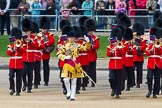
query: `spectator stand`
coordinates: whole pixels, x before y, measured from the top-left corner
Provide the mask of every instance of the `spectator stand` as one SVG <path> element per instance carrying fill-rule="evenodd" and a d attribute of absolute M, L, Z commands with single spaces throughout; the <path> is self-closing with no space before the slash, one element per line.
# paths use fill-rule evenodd
<path fill-rule="evenodd" d="M 111 25 L 116 16 L 117 15 L 99 15 L 95 14 L 97 13 L 96 11 L 98 10 L 96 10 L 93 15 L 85 15 L 87 16 L 94 19 L 96 22 L 97 29 L 95 30 L 98 32 L 104 32 L 111 31 Z M 148 23 L 148 16 L 146 15 L 139 15 L 129 16 L 130 12 L 135 11 L 147 11 L 147 9 L 131 9 L 127 12 L 129 17 L 134 19 L 134 23 L 139 21 L 143 23 L 146 29 L 147 32 L 149 30 Z M 51 18 L 53 17 L 55 18 L 55 22 L 59 22 L 55 24 L 56 25 L 49 30 L 56 31 L 60 32 L 58 31 L 60 31 L 59 27 L 59 23 L 60 21 L 63 17 L 63 15 L 59 14 L 61 15 L 55 14 L 57 15 L 33 15 L 38 17 L 39 17 L 39 18 L 43 16 L 47 16 Z M 72 15 L 70 14 L 68 19 L 72 24 L 73 25 L 78 25 L 78 21 L 79 17 L 84 16 L 84 15 L 80 14 L 82 15 Z M 32 15 L 24 15 L 22 12 L 21 14 L 11 15 L 11 17 L 13 16 L 15 17 L 19 17 L 17 18 L 22 19 L 18 21 L 21 22 L 24 17 L 32 18 L 34 16 Z M 114 9 L 105 9 L 105 12 L 114 11 L 116 10 Z M 56 9 L 57 13 L 61 13 L 62 10 L 58 11 Z M 86 9 L 79 9 L 80 11 L 84 11 Z M 103 19 L 104 20 L 100 22 L 99 19 Z M 67 9 L 65 10 L 71 11 L 71 9 Z M 39 9 L 40 11 L 45 10 L 43 9 Z M 15 9 L 9 9 L 12 10 L 17 10 Z M 89 8 L 88 10 L 90 10 Z M 91 11 L 93 11 L 92 9 Z"/>
<path fill-rule="evenodd" d="M 148 18 L 152 16 L 148 16 L 147 14 L 141 15 L 142 14 L 138 15 L 138 12 L 143 12 L 147 13 L 148 10 L 146 9 L 130 9 L 128 13 L 130 14 L 128 14 L 130 18 L 133 18 L 134 20 L 134 22 L 142 22 L 144 24 L 146 32 L 147 31 L 149 31 Z M 136 12 L 137 14 L 133 16 L 130 16 L 131 11 L 132 12 Z M 158 10 L 160 9 L 155 9 Z"/>

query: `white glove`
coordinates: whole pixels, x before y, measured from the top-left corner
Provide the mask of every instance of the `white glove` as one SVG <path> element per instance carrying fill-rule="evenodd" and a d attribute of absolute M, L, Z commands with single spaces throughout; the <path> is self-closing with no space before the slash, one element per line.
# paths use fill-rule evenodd
<path fill-rule="evenodd" d="M 65 59 L 71 59 L 71 56 L 66 56 Z"/>
<path fill-rule="evenodd" d="M 89 38 L 86 36 L 84 36 L 84 39 L 87 41 L 85 42 L 90 42 Z"/>

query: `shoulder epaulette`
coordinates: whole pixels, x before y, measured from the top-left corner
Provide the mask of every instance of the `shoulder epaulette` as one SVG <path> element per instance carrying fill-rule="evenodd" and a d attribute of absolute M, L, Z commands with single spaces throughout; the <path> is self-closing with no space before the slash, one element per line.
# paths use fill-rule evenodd
<path fill-rule="evenodd" d="M 107 47 L 107 48 L 111 48 L 109 44 Z"/>

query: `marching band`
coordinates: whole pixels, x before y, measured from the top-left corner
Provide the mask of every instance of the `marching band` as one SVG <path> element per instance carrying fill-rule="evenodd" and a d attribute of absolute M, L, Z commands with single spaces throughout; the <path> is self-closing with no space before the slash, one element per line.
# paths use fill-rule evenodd
<path fill-rule="evenodd" d="M 159 13 L 155 11 L 154 16 L 154 24 L 151 28 L 148 34 L 145 33 L 144 25 L 140 22 L 134 23 L 131 29 L 131 19 L 125 14 L 119 12 L 116 16 L 115 23 L 112 29 L 109 39 L 110 43 L 107 47 L 107 51 L 106 53 L 109 58 L 108 68 L 109 70 L 109 81 L 111 89 L 112 89 L 111 94 L 112 97 L 119 98 L 125 88 L 125 80 L 127 80 L 126 91 L 130 91 L 130 88 L 136 86 L 138 89 L 142 83 L 143 75 L 143 66 L 145 54 L 148 58 L 147 69 L 147 78 L 148 92 L 145 94 L 148 99 L 153 93 L 153 98 L 157 98 L 157 95 L 159 95 L 160 89 L 161 67 L 162 69 L 161 61 L 162 63 L 162 43 L 160 39 L 162 38 L 162 20 Z M 54 50 L 55 46 L 55 41 L 54 34 L 48 31 L 50 26 L 50 22 L 48 17 L 42 17 L 40 21 L 40 26 L 41 32 L 39 32 L 39 28 L 37 24 L 26 18 L 22 22 L 22 29 L 26 35 L 22 35 L 22 31 L 17 28 L 13 28 L 11 32 L 11 36 L 9 39 L 10 43 L 8 46 L 7 54 L 10 56 L 9 69 L 10 95 L 14 95 L 15 91 L 17 96 L 20 96 L 21 88 L 23 92 L 27 90 L 27 93 L 31 93 L 33 82 L 34 82 L 34 87 L 36 90 L 40 84 L 41 78 L 41 61 L 43 61 L 44 86 L 48 86 L 50 73 L 49 61 L 50 59 L 50 53 Z M 66 99 L 73 101 L 75 100 L 75 94 L 80 94 L 80 87 L 84 91 L 90 82 L 92 88 L 97 83 L 96 76 L 96 69 L 97 51 L 100 47 L 99 37 L 95 36 L 94 32 L 96 28 L 96 25 L 94 20 L 85 16 L 79 19 L 78 26 L 72 26 L 68 20 L 64 19 L 60 20 L 60 26 L 61 34 L 57 43 L 56 44 L 56 48 L 57 56 L 59 60 L 58 66 L 60 70 L 60 80 L 62 84 L 63 94 L 66 95 Z M 16 91 L 14 82 L 15 72 L 16 74 Z M 34 72 L 34 81 L 33 80 L 33 70 Z M 135 69 L 137 73 L 135 75 Z M 23 80 L 23 88 L 22 86 L 22 82 Z"/>

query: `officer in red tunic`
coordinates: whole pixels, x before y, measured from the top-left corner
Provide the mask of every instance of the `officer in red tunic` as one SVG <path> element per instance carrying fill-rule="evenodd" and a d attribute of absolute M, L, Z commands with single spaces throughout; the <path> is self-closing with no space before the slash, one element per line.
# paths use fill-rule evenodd
<path fill-rule="evenodd" d="M 64 46 L 65 42 L 66 44 L 67 39 L 67 35 L 66 34 L 70 31 L 64 31 L 66 30 L 62 31 L 64 26 L 70 25 L 69 26 L 72 24 L 67 20 L 64 19 L 60 21 L 60 29 L 62 32 L 62 33 L 57 43 L 56 51 L 58 52 L 61 47 Z M 66 94 L 67 92 L 63 79 L 64 78 L 61 78 L 62 69 L 64 64 L 64 61 L 60 60 L 62 59 L 59 59 L 58 66 L 60 70 L 60 75 L 59 76 L 61 80 L 60 80 L 62 84 L 63 92 L 63 94 Z"/>
<path fill-rule="evenodd" d="M 126 14 L 122 13 L 118 13 L 116 16 L 117 20 L 117 25 L 118 23 L 117 27 L 119 27 L 122 31 L 122 32 L 121 36 L 124 37 L 125 33 L 125 29 L 130 27 L 131 25 L 131 20 L 130 19 Z M 125 88 L 126 73 L 125 68 L 125 54 L 124 56 L 123 54 L 122 59 L 123 63 L 122 61 L 123 67 L 122 74 L 121 87 L 122 92 Z M 124 41 L 126 40 L 122 39 L 122 43 L 126 42 Z"/>
<path fill-rule="evenodd" d="M 135 68 L 137 73 L 136 76 L 137 74 L 136 81 L 136 87 L 139 88 L 140 88 L 140 84 L 142 84 L 143 74 L 143 68 L 144 58 L 144 54 L 146 47 L 146 40 L 143 40 L 141 36 L 141 35 L 145 35 L 144 34 L 145 29 L 143 24 L 141 23 L 135 23 L 133 26 L 133 32 L 136 33 L 137 36 L 134 37 L 135 47 L 135 48 L 137 51 L 137 53 L 135 54 L 133 59 Z"/>
<path fill-rule="evenodd" d="M 34 88 L 37 89 L 38 87 L 39 84 L 40 86 L 41 77 L 41 73 L 39 72 L 41 72 L 40 68 L 41 70 L 41 65 L 42 55 L 42 51 L 45 47 L 45 46 L 44 42 L 43 37 L 39 36 L 38 32 L 39 34 L 39 28 L 37 23 L 33 22 L 33 26 L 32 35 L 34 35 L 35 36 L 33 44 L 34 43 L 35 44 L 34 51 L 34 56 L 35 60 L 34 67 Z"/>
<path fill-rule="evenodd" d="M 134 67 L 133 56 L 135 53 L 134 48 L 133 50 L 134 45 L 132 41 L 133 37 L 133 32 L 130 28 L 126 28 L 126 33 L 124 37 L 125 42 L 124 44 L 126 53 L 125 56 L 125 68 L 127 80 L 127 86 L 126 91 L 130 91 L 130 87 L 133 87 L 134 85 L 134 77 L 133 72 L 134 74 L 133 70 L 134 72 Z"/>
<path fill-rule="evenodd" d="M 122 72 L 121 85 L 121 90 L 122 92 L 125 88 L 126 72 L 125 59 L 125 55 L 122 56 L 122 61 L 123 67 Z M 125 43 L 125 38 L 124 37 L 126 33 L 126 27 L 122 25 L 117 25 L 117 27 L 119 27 L 122 31 L 122 35 L 121 33 L 122 39 L 122 43 Z"/>
<path fill-rule="evenodd" d="M 54 34 L 49 32 L 48 33 L 48 29 L 50 29 L 50 19 L 47 17 L 42 17 L 40 20 L 40 28 L 42 29 L 41 34 L 42 32 L 42 37 L 44 38 L 45 46 L 45 50 L 43 50 L 43 54 L 42 56 L 43 62 L 43 66 L 44 82 L 44 86 L 48 86 L 50 72 L 49 63 L 50 57 L 50 53 L 53 51 L 54 47 L 54 43 L 55 39 L 54 38 Z"/>
<path fill-rule="evenodd" d="M 111 33 L 110 38 L 110 42 L 111 42 L 109 46 L 107 48 L 107 56 L 110 57 L 109 64 L 108 69 L 109 67 L 109 79 L 110 85 L 112 90 L 111 95 L 112 96 L 116 95 L 116 98 L 119 98 L 119 96 L 121 93 L 121 79 L 123 66 L 122 63 L 122 56 L 125 55 L 124 47 L 122 45 L 122 41 L 121 43 L 122 38 L 121 36 L 122 32 L 120 28 L 114 28 Z"/>
<path fill-rule="evenodd" d="M 160 85 L 160 75 L 161 63 L 161 59 L 160 57 L 162 53 L 161 44 L 160 39 L 159 41 L 160 37 L 160 30 L 158 28 L 154 27 L 152 27 L 150 31 L 150 41 L 148 47 L 146 49 L 146 54 L 148 57 L 147 67 L 148 69 L 147 75 L 148 89 L 148 94 L 147 92 L 146 97 L 149 98 L 152 93 L 153 90 L 153 98 L 157 98 L 157 95 L 159 95 Z M 154 83 L 154 85 L 152 88 L 153 81 Z M 153 38 L 154 36 L 154 40 Z M 154 79 L 154 81 L 152 80 Z"/>
<path fill-rule="evenodd" d="M 26 18 L 26 20 L 25 18 L 22 22 L 22 29 L 25 33 L 25 35 L 23 37 L 24 42 L 22 43 L 24 43 L 23 46 L 26 50 L 26 54 L 25 52 L 22 57 L 23 57 L 24 66 L 23 75 L 23 85 L 24 83 L 22 90 L 22 91 L 26 91 L 26 86 L 27 88 L 27 93 L 31 93 L 32 88 L 33 74 L 34 64 L 35 60 L 34 55 L 34 49 L 35 45 L 34 44 L 34 40 L 35 36 L 31 34 L 31 32 L 33 28 L 33 23 L 30 21 L 32 20 L 30 20 Z"/>
<path fill-rule="evenodd" d="M 26 52 L 25 51 L 22 46 L 22 42 L 21 40 L 22 34 L 21 30 L 17 28 L 13 28 L 11 31 L 12 38 L 11 36 L 10 40 L 11 44 L 9 45 L 8 46 L 7 54 L 10 56 L 9 69 L 9 74 L 10 90 L 11 90 L 10 95 L 13 95 L 15 92 L 15 82 L 14 84 L 15 80 L 14 82 L 15 72 L 16 74 L 16 96 L 20 96 L 21 89 L 22 83 L 22 73 L 23 67 L 22 54 Z"/>
<path fill-rule="evenodd" d="M 87 27 L 88 31 L 87 36 L 89 39 L 91 44 L 91 48 L 90 48 L 88 53 L 89 59 L 89 68 L 88 72 L 89 70 L 89 75 L 96 84 L 96 65 L 97 55 L 97 51 L 100 47 L 99 37 L 95 36 L 94 33 L 94 32 L 96 29 L 95 21 L 92 19 L 87 19 L 85 22 L 85 26 Z M 95 84 L 91 82 L 91 87 L 95 87 Z"/>
<path fill-rule="evenodd" d="M 80 51 L 79 54 L 79 58 L 78 58 L 81 65 L 84 71 L 88 74 L 89 74 L 88 71 L 89 62 L 88 59 L 88 51 Z M 79 44 L 80 43 L 82 45 L 88 42 L 89 44 L 89 38 L 87 36 L 87 28 L 84 26 L 80 26 L 82 33 L 82 35 L 81 36 L 77 38 Z M 82 90 L 86 90 L 86 88 L 88 84 L 88 77 L 84 77 L 84 79 L 83 77 L 81 82 Z"/>
<path fill-rule="evenodd" d="M 75 34 L 77 39 L 76 38 L 76 43 L 80 44 L 81 45 L 85 46 L 87 43 L 83 35 L 80 27 L 78 26 L 73 26 L 74 30 L 75 30 Z M 79 51 L 79 55 L 78 59 L 83 69 L 83 65 L 86 71 L 87 71 L 88 68 L 85 68 L 85 66 L 88 66 L 88 51 L 87 50 L 85 51 Z M 81 80 L 82 79 L 84 78 L 77 78 L 77 81 L 76 94 L 80 94 Z M 84 88 L 83 90 L 85 90 L 85 85 Z M 87 39 L 89 40 L 88 36 Z"/>

